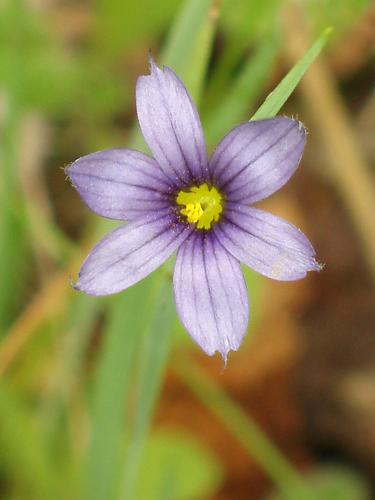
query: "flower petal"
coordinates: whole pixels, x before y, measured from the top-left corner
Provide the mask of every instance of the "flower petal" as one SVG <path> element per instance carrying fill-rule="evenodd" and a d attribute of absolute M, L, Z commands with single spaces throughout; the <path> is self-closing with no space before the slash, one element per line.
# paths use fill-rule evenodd
<path fill-rule="evenodd" d="M 291 224 L 280 218 L 258 209 L 228 203 L 226 208 L 225 219 L 215 226 L 214 231 L 222 245 L 236 258 L 261 274 L 274 279 L 284 281 L 296 280 L 304 277 L 308 271 L 319 271 L 321 267 L 314 258 L 315 252 L 311 244 L 302 232 Z"/>
<path fill-rule="evenodd" d="M 210 166 L 214 184 L 225 193 L 230 200 L 246 204 L 250 204 L 263 199 L 276 191 L 286 183 L 295 171 L 301 158 L 306 139 L 306 131 L 300 122 L 286 117 L 278 117 L 273 119 L 249 122 L 241 125 L 232 130 L 219 144 L 211 157 Z"/>
<path fill-rule="evenodd" d="M 207 354 L 211 355 L 218 350 L 226 361 L 229 350 L 237 350 L 245 333 L 248 321 L 249 310 L 246 286 L 239 262 L 229 254 L 217 240 L 213 234 L 209 234 L 194 232 L 184 243 L 180 248 L 177 255 L 174 274 L 174 287 L 176 306 L 179 315 L 183 324 L 190 335 Z"/>
<path fill-rule="evenodd" d="M 77 160 L 66 170 L 74 186 L 90 209 L 99 215 L 113 219 L 126 220 L 131 220 L 143 215 L 148 212 L 169 206 L 168 193 L 171 189 L 167 178 L 154 160 L 141 153 L 128 149 L 112 149 L 87 155 Z"/>
<path fill-rule="evenodd" d="M 144 217 L 120 227 L 108 235 L 94 248 L 85 261 L 80 271 L 78 281 L 74 287 L 91 295 L 106 295 L 115 293 L 125 289 L 144 278 L 162 264 L 179 246 L 192 231 L 186 226 L 176 224 L 172 217 L 161 210 L 152 217 Z"/>
<path fill-rule="evenodd" d="M 174 183 L 178 187 L 185 185 L 190 185 L 207 177 L 207 156 L 202 128 L 198 113 L 184 85 L 171 69 L 165 67 L 161 71 L 151 59 L 151 74 L 147 76 L 142 76 L 138 78 L 136 89 L 136 99 L 138 118 L 143 135 L 153 155 L 165 173 Z"/>

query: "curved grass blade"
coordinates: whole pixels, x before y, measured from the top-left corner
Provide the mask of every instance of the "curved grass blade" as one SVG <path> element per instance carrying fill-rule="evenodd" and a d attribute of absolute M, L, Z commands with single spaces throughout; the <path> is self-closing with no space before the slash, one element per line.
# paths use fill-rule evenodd
<path fill-rule="evenodd" d="M 206 7 L 202 21 L 196 36 L 195 41 L 191 48 L 189 57 L 179 72 L 195 102 L 197 106 L 199 105 L 208 64 L 210 57 L 216 27 L 220 12 L 219 4 L 218 0 L 211 0 Z M 164 63 L 173 67 L 173 61 L 166 58 Z"/>
<path fill-rule="evenodd" d="M 148 320 L 147 310 L 154 277 L 139 283 L 127 291 L 126 295 L 117 296 L 110 311 L 110 318 L 104 333 L 104 342 L 98 363 L 98 370 L 93 397 L 92 420 L 92 432 L 91 441 L 88 453 L 87 474 L 87 480 L 84 497 L 90 500 L 100 500 L 114 498 L 114 486 L 118 464 L 118 457 L 121 446 L 123 423 L 125 408 L 125 401 L 130 388 L 131 373 L 133 368 L 139 341 L 139 335 Z M 139 304 L 143 304 L 144 310 L 139 310 Z"/>
<path fill-rule="evenodd" d="M 134 419 L 130 431 L 130 442 L 126 454 L 120 497 L 124 500 L 130 500 L 134 497 L 141 460 L 157 398 L 160 392 L 171 341 L 171 335 L 175 321 L 175 314 L 173 301 L 171 297 L 171 286 L 163 274 L 159 273 L 160 283 L 156 290 L 154 310 L 141 346 L 138 386 L 138 396 L 135 404 Z"/>
<path fill-rule="evenodd" d="M 161 59 L 163 63 L 171 67 L 183 80 L 196 99 L 196 96 L 190 84 L 192 78 L 192 74 L 204 63 L 203 68 L 205 69 L 206 65 L 204 60 L 205 50 L 198 56 L 200 60 L 198 64 L 196 53 L 199 49 L 202 39 L 206 38 L 206 45 L 212 39 L 212 35 L 207 37 L 206 32 L 212 30 L 212 24 L 209 12 L 213 5 L 217 3 L 210 0 L 191 0 L 185 2 L 174 24 L 171 29 L 167 43 L 161 55 Z"/>
<path fill-rule="evenodd" d="M 300 81 L 305 73 L 320 53 L 326 44 L 332 31 L 332 28 L 326 28 L 305 54 L 294 66 L 282 80 L 279 84 L 267 97 L 263 103 L 251 118 L 251 120 L 259 120 L 274 117 L 280 110 Z"/>

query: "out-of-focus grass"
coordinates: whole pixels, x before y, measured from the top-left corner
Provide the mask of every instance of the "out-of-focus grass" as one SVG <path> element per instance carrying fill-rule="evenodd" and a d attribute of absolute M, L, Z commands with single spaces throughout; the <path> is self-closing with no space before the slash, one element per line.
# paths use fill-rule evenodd
<path fill-rule="evenodd" d="M 239 73 L 230 85 L 230 90 L 223 96 L 215 107 L 211 109 L 209 114 L 204 120 L 204 127 L 206 131 L 206 139 L 209 146 L 214 146 L 224 135 L 227 130 L 241 122 L 248 114 L 249 107 L 254 104 L 261 93 L 265 83 L 268 78 L 278 51 L 278 39 L 271 35 L 258 43 L 255 53 L 251 53 L 243 65 Z"/>
<path fill-rule="evenodd" d="M 147 327 L 150 320 L 148 311 L 152 310 L 152 303 L 153 295 L 159 276 L 155 275 L 133 287 L 124 302 L 117 301 L 110 310 L 111 315 L 106 326 L 103 349 L 98 360 L 97 372 L 93 391 L 92 424 L 90 442 L 88 453 L 88 462 L 84 498 L 93 499 L 110 498 L 114 495 L 116 485 L 120 480 L 121 455 L 119 453 L 123 448 L 123 423 L 125 412 L 126 396 L 132 388 L 134 369 L 139 346 L 143 339 L 142 330 Z M 140 303 L 145 310 L 143 314 L 139 314 Z"/>
<path fill-rule="evenodd" d="M 42 286 L 32 249 L 35 233 L 30 226 L 31 219 L 20 183 L 24 168 L 19 161 L 20 130 L 26 112 L 33 109 L 54 128 L 53 141 L 47 144 L 46 158 L 56 161 L 55 146 L 60 153 L 61 166 L 91 149 L 101 149 L 116 144 L 133 113 L 133 84 L 136 73 L 125 60 L 135 60 L 141 71 L 146 72 L 148 48 L 158 61 L 168 64 L 182 77 L 197 101 L 201 103 L 208 142 L 210 147 L 232 126 L 250 116 L 261 96 L 279 52 L 278 23 L 283 1 L 223 0 L 221 14 L 219 2 L 205 0 L 124 2 L 97 0 L 88 10 L 89 28 L 82 28 L 76 40 L 55 29 L 58 6 L 46 6 L 42 11 L 23 0 L 6 0 L 0 4 L 0 123 L 1 136 L 0 223 L 0 328 L 5 333 Z M 76 498 L 166 498 L 175 491 L 175 498 L 197 498 L 214 493 L 223 478 L 216 459 L 203 448 L 178 442 L 168 433 L 148 441 L 153 412 L 162 382 L 172 327 L 176 322 L 170 285 L 164 270 L 117 297 L 110 299 L 95 299 L 70 292 L 68 279 L 58 308 L 38 312 L 41 318 L 21 356 L 0 384 L 0 494 L 9 499 Z M 337 9 L 337 2 L 305 2 L 317 28 L 328 23 L 342 28 L 369 3 L 362 0 L 344 0 Z M 61 244 L 62 261 L 52 256 L 55 271 L 66 265 L 77 244 L 67 251 L 60 221 L 40 220 Z M 178 451 L 182 469 L 193 463 L 200 464 L 206 473 L 200 477 L 190 465 L 195 482 L 183 481 L 175 459 Z M 303 74 L 301 70 L 287 88 L 289 93 Z M 102 233 L 107 224 L 93 226 L 93 233 Z M 168 481 L 175 472 L 178 485 Z M 58 133 L 69 130 L 62 139 Z"/>

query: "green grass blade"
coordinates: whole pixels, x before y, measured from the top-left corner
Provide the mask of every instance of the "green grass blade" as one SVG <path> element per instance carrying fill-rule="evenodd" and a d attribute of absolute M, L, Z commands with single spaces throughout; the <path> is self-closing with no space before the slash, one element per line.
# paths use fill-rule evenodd
<path fill-rule="evenodd" d="M 212 0 L 191 0 L 183 2 L 183 6 L 171 30 L 165 47 L 161 54 L 161 59 L 163 63 L 169 66 L 185 80 L 189 78 L 189 74 L 194 72 L 197 69 L 189 66 L 193 59 L 193 55 L 197 50 L 199 43 L 202 39 L 203 33 L 206 30 L 209 17 L 209 10 L 212 4 Z"/>
<path fill-rule="evenodd" d="M 141 350 L 138 386 L 138 396 L 135 406 L 135 416 L 133 424 L 130 430 L 131 434 L 130 444 L 127 450 L 123 477 L 120 496 L 122 500 L 131 500 L 134 496 L 141 460 L 149 429 L 154 408 L 160 392 L 171 341 L 171 336 L 175 320 L 175 313 L 170 284 L 162 273 L 160 276 L 160 284 L 156 290 L 156 300 L 153 315 L 147 329 Z"/>
<path fill-rule="evenodd" d="M 173 61 L 169 63 L 166 57 L 166 65 L 170 64 L 180 75 L 198 107 L 200 100 L 209 59 L 211 53 L 215 30 L 219 15 L 219 8 L 216 1 L 211 1 L 205 10 L 195 38 L 192 41 L 190 53 L 184 65 L 180 69 L 172 65 Z M 204 4 L 207 2 L 200 2 Z"/>
<path fill-rule="evenodd" d="M 130 380 L 139 341 L 140 332 L 149 318 L 147 304 L 152 286 L 152 279 L 148 279 L 139 283 L 123 294 L 116 297 L 111 308 L 109 322 L 104 332 L 104 343 L 98 365 L 97 377 L 93 397 L 92 424 L 92 437 L 88 454 L 86 491 L 84 497 L 88 500 L 100 500 L 113 498 L 118 456 L 121 445 L 122 432 L 126 398 L 129 391 Z"/>
<path fill-rule="evenodd" d="M 305 73 L 320 53 L 326 44 L 332 31 L 332 28 L 326 28 L 305 54 L 294 66 L 282 80 L 278 86 L 269 94 L 264 102 L 252 117 L 251 120 L 259 120 L 274 117 L 280 110 L 300 81 Z"/>

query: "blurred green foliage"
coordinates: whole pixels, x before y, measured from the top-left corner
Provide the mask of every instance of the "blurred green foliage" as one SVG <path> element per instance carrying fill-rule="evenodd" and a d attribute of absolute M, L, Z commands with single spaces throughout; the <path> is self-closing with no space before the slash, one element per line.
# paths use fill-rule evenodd
<path fill-rule="evenodd" d="M 7 350 L 10 326 L 15 325 L 11 335 L 26 327 L 16 323 L 28 305 L 47 286 L 40 275 L 37 250 L 40 244 L 31 225 L 32 203 L 25 194 L 20 148 L 29 147 L 22 134 L 25 119 L 31 111 L 51 126 L 53 139 L 47 145 L 41 178 L 56 181 L 56 164 L 62 166 L 90 150 L 126 145 L 126 137 L 132 137 L 132 145 L 140 144 L 137 129 L 130 126 L 134 115 L 133 89 L 136 76 L 147 71 L 147 50 L 159 61 L 170 65 L 184 80 L 200 106 L 210 149 L 230 127 L 254 114 L 280 50 L 279 16 L 284 4 L 281 0 L 223 0 L 220 17 L 212 14 L 219 4 L 208 0 L 142 0 L 137 2 L 108 0 L 80 4 L 85 20 L 73 36 L 63 19 L 66 13 L 58 3 L 4 0 L 0 4 L 0 129 L 1 133 L 0 226 L 0 330 L 4 339 L 0 349 Z M 0 383 L 0 496 L 7 499 L 166 499 L 205 499 L 218 490 L 224 478 L 220 459 L 192 440 L 170 431 L 152 432 L 152 417 L 160 392 L 171 343 L 171 332 L 177 329 L 167 266 L 125 293 L 110 299 L 96 299 L 71 292 L 67 277 L 63 287 L 57 285 L 50 293 L 57 295 L 58 306 L 33 311 L 42 318 L 31 328 L 32 338 Z M 369 2 L 355 0 L 317 2 L 312 0 L 304 3 L 317 31 L 331 23 L 338 32 L 347 27 Z M 59 220 L 44 218 L 40 221 L 62 246 L 59 260 L 52 252 L 48 255 L 56 275 L 68 267 L 80 247 Z M 261 281 L 247 270 L 247 277 L 255 312 Z M 94 240 L 109 227 L 107 223 L 93 223 L 87 215 L 89 239 Z M 311 60 L 287 84 L 287 93 L 292 92 Z M 272 112 L 277 112 L 284 101 L 275 95 Z M 67 3 L 79 21 L 81 11 Z M 181 341 L 176 334 L 172 348 Z M 193 348 L 184 340 L 184 349 Z"/>
<path fill-rule="evenodd" d="M 222 471 L 214 456 L 202 447 L 193 437 L 188 435 L 184 436 L 175 432 L 158 431 L 151 436 L 147 443 L 139 475 L 137 491 L 135 497 L 140 500 L 147 500 L 154 497 L 155 492 L 159 492 L 157 497 L 161 500 L 168 498 L 179 499 L 209 498 L 215 491 L 222 478 Z"/>

